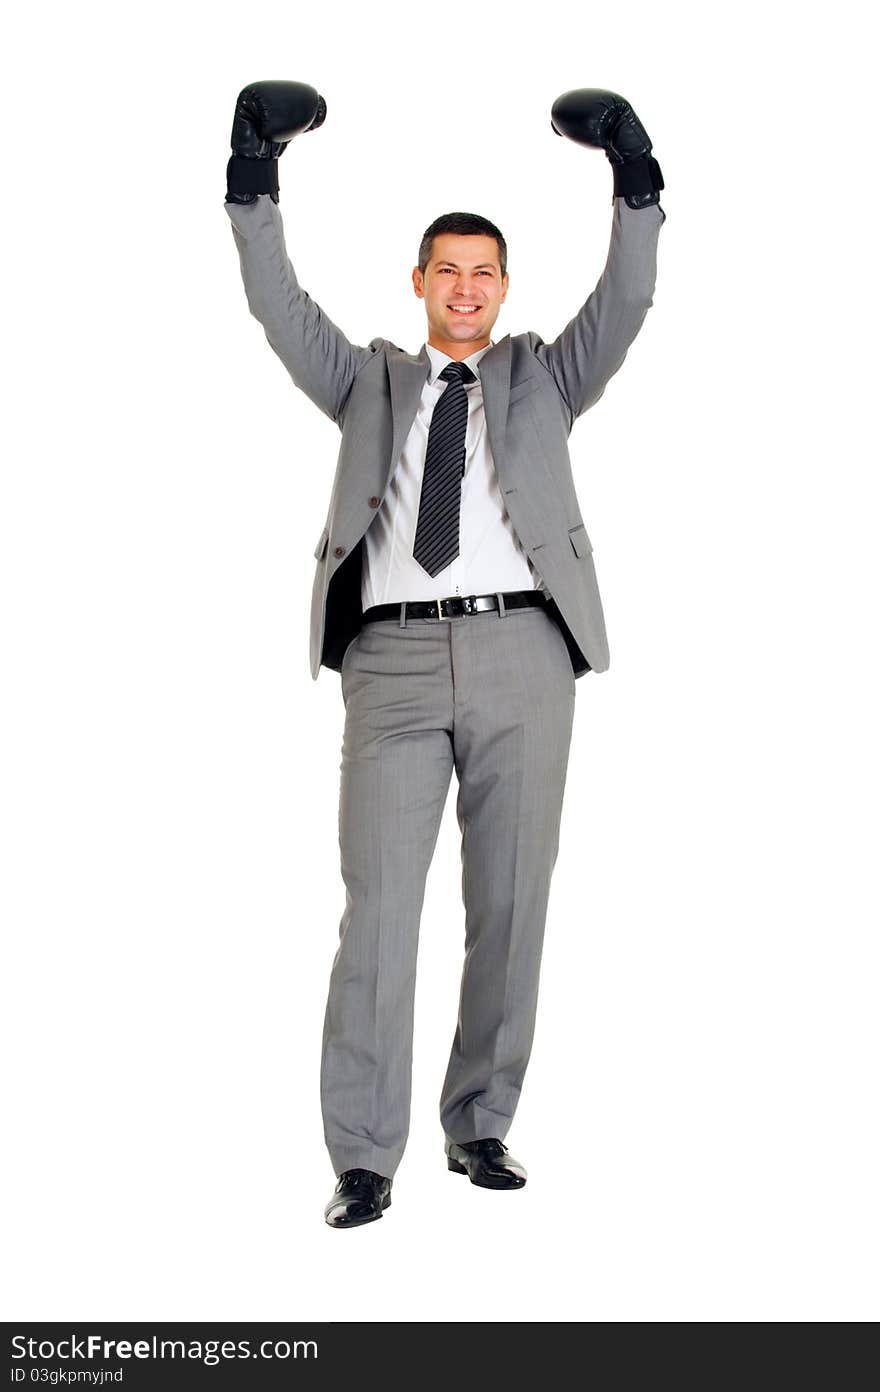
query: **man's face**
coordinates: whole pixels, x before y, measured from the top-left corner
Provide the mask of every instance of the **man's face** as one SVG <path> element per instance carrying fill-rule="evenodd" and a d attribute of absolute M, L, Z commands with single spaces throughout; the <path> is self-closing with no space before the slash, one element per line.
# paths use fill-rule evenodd
<path fill-rule="evenodd" d="M 497 240 L 488 235 L 464 235 L 447 233 L 434 237 L 432 256 L 423 276 L 417 266 L 413 271 L 413 283 L 416 295 L 425 300 L 428 320 L 428 342 L 457 361 L 489 344 L 491 331 L 508 290 L 508 274 L 501 277 Z M 466 306 L 476 307 L 468 313 Z"/>

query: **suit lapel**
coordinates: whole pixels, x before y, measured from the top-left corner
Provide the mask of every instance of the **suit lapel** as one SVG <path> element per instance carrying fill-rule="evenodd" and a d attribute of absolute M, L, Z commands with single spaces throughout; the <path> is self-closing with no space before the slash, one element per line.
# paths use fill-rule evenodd
<path fill-rule="evenodd" d="M 493 346 L 480 360 L 479 367 L 487 431 L 493 458 L 500 478 L 505 470 L 505 457 L 504 453 L 510 383 L 511 360 L 510 339 L 509 335 Z"/>
<path fill-rule="evenodd" d="M 423 388 L 430 372 L 430 359 L 424 343 L 417 358 L 402 352 L 389 354 L 387 358 L 390 386 L 393 421 L 393 434 L 390 460 L 386 460 L 386 481 L 397 463 L 417 412 Z"/>

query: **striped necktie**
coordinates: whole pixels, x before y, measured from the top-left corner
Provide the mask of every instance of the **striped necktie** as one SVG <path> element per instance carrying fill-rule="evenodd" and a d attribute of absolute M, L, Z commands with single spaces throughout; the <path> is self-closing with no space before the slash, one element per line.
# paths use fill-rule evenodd
<path fill-rule="evenodd" d="M 413 554 L 415 559 L 431 576 L 435 576 L 450 564 L 459 553 L 459 530 L 462 476 L 464 472 L 468 407 L 464 383 L 476 380 L 475 375 L 464 362 L 452 362 L 438 375 L 448 385 L 434 407 L 429 431 Z"/>

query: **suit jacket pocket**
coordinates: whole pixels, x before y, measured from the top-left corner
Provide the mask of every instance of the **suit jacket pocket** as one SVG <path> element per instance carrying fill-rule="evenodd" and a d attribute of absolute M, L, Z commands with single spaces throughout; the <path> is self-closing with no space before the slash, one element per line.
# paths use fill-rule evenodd
<path fill-rule="evenodd" d="M 512 403 L 536 390 L 540 384 L 537 378 L 533 377 L 529 377 L 517 383 L 510 388 L 508 402 Z"/>
<path fill-rule="evenodd" d="M 590 554 L 593 549 L 592 544 L 588 535 L 584 524 L 581 523 L 576 526 L 569 529 L 569 536 L 575 555 L 581 558 Z"/>
<path fill-rule="evenodd" d="M 329 534 L 329 528 L 325 525 L 318 542 L 314 550 L 314 557 L 319 560 L 323 558 L 327 549 Z"/>

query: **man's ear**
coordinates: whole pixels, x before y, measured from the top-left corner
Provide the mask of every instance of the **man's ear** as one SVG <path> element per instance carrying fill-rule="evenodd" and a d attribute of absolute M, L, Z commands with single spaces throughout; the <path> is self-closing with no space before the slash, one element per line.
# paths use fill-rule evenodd
<path fill-rule="evenodd" d="M 507 272 L 502 279 L 502 293 L 500 298 L 502 303 L 504 302 L 509 286 L 509 274 Z"/>
<path fill-rule="evenodd" d="M 423 275 L 419 268 L 415 267 L 412 273 L 413 284 L 415 292 L 418 297 L 423 298 L 424 294 Z"/>

